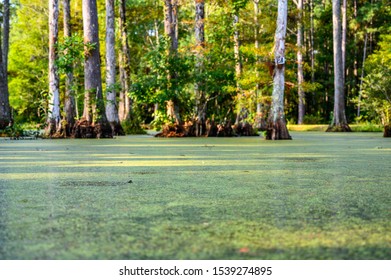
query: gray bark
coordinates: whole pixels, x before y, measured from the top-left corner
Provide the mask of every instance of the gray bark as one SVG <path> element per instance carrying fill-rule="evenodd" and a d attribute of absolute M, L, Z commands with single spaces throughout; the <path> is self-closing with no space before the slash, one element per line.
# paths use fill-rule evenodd
<path fill-rule="evenodd" d="M 237 79 L 239 78 L 242 72 L 242 65 L 240 53 L 240 36 L 238 27 L 239 21 L 239 16 L 238 11 L 234 16 L 233 24 L 234 30 L 234 47 L 235 67 L 235 71 Z"/>
<path fill-rule="evenodd" d="M 8 62 L 9 44 L 10 24 L 10 5 L 9 0 L 4 0 L 3 7 L 3 37 L 2 50 L 4 74 L 7 81 L 8 81 Z"/>
<path fill-rule="evenodd" d="M 109 123 L 112 129 L 113 136 L 114 135 L 122 134 L 122 129 L 119 120 L 117 103 L 116 98 L 116 65 L 115 42 L 115 19 L 114 4 L 114 0 L 106 0 L 106 102 L 106 116 Z"/>
<path fill-rule="evenodd" d="M 49 3 L 49 105 L 46 134 L 49 136 L 57 135 L 58 137 L 61 132 L 61 125 L 60 104 L 59 81 L 58 69 L 55 63 L 57 56 L 57 51 L 56 46 L 58 39 L 58 32 L 59 10 L 59 0 L 50 0 Z"/>
<path fill-rule="evenodd" d="M 315 34 L 314 21 L 314 5 L 313 0 L 310 0 L 310 38 L 311 54 L 310 52 L 311 60 L 311 82 L 314 83 L 315 81 L 315 59 L 314 38 Z M 315 92 L 313 92 L 312 95 L 312 104 L 315 104 Z"/>
<path fill-rule="evenodd" d="M 171 52 L 175 53 L 177 51 L 178 47 L 178 0 L 165 0 L 165 4 L 164 8 L 165 18 L 164 24 L 165 30 L 165 34 L 169 37 L 171 45 Z"/>
<path fill-rule="evenodd" d="M 122 121 L 126 120 L 130 118 L 131 105 L 131 101 L 128 95 L 129 89 L 129 60 L 130 62 L 129 53 L 129 47 L 127 38 L 126 25 L 126 0 L 120 0 L 119 7 L 119 27 L 121 47 L 119 51 L 119 69 L 121 89 L 119 97 L 118 114 L 119 112 L 119 120 Z"/>
<path fill-rule="evenodd" d="M 341 44 L 342 54 L 342 59 L 343 79 L 343 85 L 345 85 L 346 65 L 346 54 L 347 34 L 347 0 L 341 0 L 343 1 L 342 6 L 342 11 L 341 9 L 342 15 L 342 40 Z"/>
<path fill-rule="evenodd" d="M 365 33 L 364 45 L 363 54 L 363 58 L 361 74 L 360 84 L 359 89 L 358 102 L 357 113 L 357 117 L 360 117 L 361 113 L 361 107 L 362 89 L 364 76 L 365 70 L 365 64 L 367 48 L 368 34 L 368 32 Z"/>
<path fill-rule="evenodd" d="M 259 55 L 258 53 L 260 45 L 259 44 L 259 35 L 258 37 L 259 29 L 259 22 L 258 18 L 259 12 L 259 0 L 255 0 L 253 1 L 254 7 L 254 25 L 255 23 L 254 32 L 254 39 L 255 43 L 254 44 L 256 52 L 256 74 L 257 80 L 255 92 L 256 98 L 256 106 L 257 118 L 259 118 L 262 112 L 262 104 L 259 99 L 260 98 L 259 93 L 260 95 L 260 85 L 259 81 L 260 73 L 259 74 L 260 60 Z"/>
<path fill-rule="evenodd" d="M 238 26 L 239 24 L 239 11 L 235 11 L 235 13 L 233 16 L 233 21 L 234 37 L 233 35 L 234 43 L 234 52 L 235 64 L 236 86 L 237 94 L 239 106 L 237 109 L 237 113 L 235 122 L 235 126 L 239 126 L 239 124 L 247 115 L 247 108 L 243 107 L 240 103 L 242 103 L 240 101 L 242 97 L 241 92 L 241 86 L 239 82 L 242 72 L 242 64 L 240 50 L 240 34 Z"/>
<path fill-rule="evenodd" d="M 85 50 L 85 63 L 84 67 L 85 83 L 85 95 L 84 104 L 83 119 L 88 125 L 92 125 L 94 128 L 94 133 L 93 137 L 112 137 L 111 129 L 107 122 L 103 98 L 100 61 L 99 34 L 96 0 L 83 0 L 83 20 L 84 42 L 87 43 L 94 44 L 94 48 Z"/>
<path fill-rule="evenodd" d="M 204 24 L 205 14 L 205 0 L 195 0 L 195 27 L 196 49 L 196 70 L 198 78 L 195 84 L 196 106 L 196 136 L 200 136 L 206 134 L 206 108 L 207 102 L 205 99 L 205 94 L 203 86 L 203 83 L 200 79 L 203 70 L 203 54 L 205 42 Z"/>
<path fill-rule="evenodd" d="M 0 37 L 0 129 L 3 129 L 12 123 L 11 109 L 9 102 L 8 77 L 7 73 L 8 69 L 8 58 L 9 36 L 9 0 L 4 0 L 3 23 L 3 33 Z"/>
<path fill-rule="evenodd" d="M 164 19 L 165 34 L 170 40 L 170 50 L 169 48 L 170 55 L 176 55 L 178 47 L 178 0 L 165 0 L 164 12 L 165 20 Z M 177 125 L 181 124 L 181 120 L 179 114 L 179 107 L 176 105 L 174 100 L 169 100 L 166 105 L 166 110 L 168 118 L 173 119 Z M 176 73 L 168 73 L 168 79 L 172 79 L 176 77 Z"/>
<path fill-rule="evenodd" d="M 303 67 L 303 54 L 302 56 L 303 40 L 303 0 L 298 0 L 297 3 L 298 14 L 297 33 L 297 60 L 298 66 L 297 70 L 298 82 L 298 96 L 299 100 L 298 109 L 298 123 L 299 125 L 304 123 L 305 107 L 305 93 L 303 87 L 304 78 Z"/>
<path fill-rule="evenodd" d="M 274 46 L 275 65 L 273 85 L 272 102 L 268 120 L 268 125 L 266 139 L 271 140 L 278 140 L 291 139 L 286 124 L 284 109 L 285 72 L 285 41 L 287 26 L 287 20 L 288 0 L 278 0 L 278 11 L 277 24 L 275 36 L 275 48 Z"/>
<path fill-rule="evenodd" d="M 333 0 L 332 6 L 333 12 L 333 40 L 334 62 L 334 105 L 333 118 L 332 122 L 327 131 L 350 131 L 347 121 L 345 113 L 344 92 L 344 87 L 342 56 L 342 33 L 341 10 L 341 0 Z"/>

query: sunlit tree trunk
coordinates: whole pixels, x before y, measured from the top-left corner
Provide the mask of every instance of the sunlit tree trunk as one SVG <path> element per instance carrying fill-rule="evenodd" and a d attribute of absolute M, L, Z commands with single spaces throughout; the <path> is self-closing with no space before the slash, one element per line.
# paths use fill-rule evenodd
<path fill-rule="evenodd" d="M 203 57 L 205 42 L 204 26 L 205 12 L 205 0 L 195 0 L 195 28 L 196 50 L 196 66 L 197 80 L 195 84 L 196 106 L 196 136 L 200 136 L 206 134 L 206 108 L 207 102 L 205 99 L 205 94 L 203 86 L 203 82 L 201 78 L 203 70 Z"/>
<path fill-rule="evenodd" d="M 258 18 L 259 12 L 259 0 L 255 0 L 253 1 L 254 7 L 254 43 L 256 54 L 256 79 L 257 77 L 255 93 L 256 97 L 256 107 L 257 117 L 259 117 L 260 118 L 262 106 L 262 104 L 259 99 L 260 99 L 260 80 L 259 82 L 260 76 L 259 69 L 260 65 L 259 48 L 260 47 L 259 40 L 259 34 L 258 36 L 259 30 L 259 22 Z"/>
<path fill-rule="evenodd" d="M 178 14 L 177 16 L 178 8 L 178 0 L 165 0 L 164 12 L 165 16 L 164 26 L 166 35 L 170 40 L 170 49 L 171 53 L 176 53 L 178 48 Z"/>
<path fill-rule="evenodd" d="M 364 76 L 365 70 L 365 64 L 367 48 L 368 34 L 368 32 L 366 32 L 365 35 L 364 44 L 363 55 L 362 64 L 361 77 L 360 82 L 358 99 L 357 112 L 357 117 L 359 118 L 361 114 L 361 107 L 362 89 Z"/>
<path fill-rule="evenodd" d="M 121 88 L 119 98 L 119 109 L 118 107 L 119 115 L 119 120 L 122 121 L 129 119 L 130 115 L 131 107 L 131 101 L 128 95 L 129 89 L 129 82 L 129 47 L 127 38 L 126 23 L 126 0 L 120 0 L 119 5 L 119 28 L 121 47 L 119 51 L 119 72 Z"/>
<path fill-rule="evenodd" d="M 7 73 L 8 65 L 8 59 L 9 37 L 9 17 L 10 13 L 9 8 L 10 8 L 9 1 L 5 0 L 3 6 L 3 33 L 0 37 L 0 129 L 3 129 L 12 123 L 11 109 L 9 102 L 8 77 Z"/>
<path fill-rule="evenodd" d="M 284 109 L 285 72 L 285 41 L 287 26 L 287 20 L 288 0 L 278 0 L 278 9 L 277 24 L 275 36 L 275 45 L 274 50 L 275 64 L 273 86 L 272 101 L 271 108 L 268 119 L 268 125 L 266 139 L 271 140 L 280 140 L 291 139 L 286 124 Z"/>
<path fill-rule="evenodd" d="M 239 13 L 237 10 L 233 16 L 233 21 L 234 37 L 233 35 L 234 43 L 234 48 L 235 68 L 236 84 L 238 101 L 240 105 L 240 101 L 241 97 L 240 94 L 240 85 L 239 81 L 242 71 L 242 66 L 240 54 L 240 41 L 238 25 L 239 25 Z M 235 125 L 238 125 L 240 120 L 240 115 L 242 108 L 243 107 L 239 106 L 235 123 Z"/>
<path fill-rule="evenodd" d="M 240 52 L 240 39 L 239 26 L 238 28 L 239 22 L 239 12 L 237 11 L 234 15 L 233 23 L 234 31 L 234 50 L 235 64 L 235 68 L 236 78 L 239 79 L 241 75 L 242 71 L 242 64 Z"/>
<path fill-rule="evenodd" d="M 50 0 L 49 3 L 49 104 L 47 124 L 46 134 L 49 136 L 60 136 L 61 130 L 60 100 L 59 85 L 59 79 L 58 70 L 56 65 L 57 53 L 58 30 L 59 14 L 59 0 Z"/>
<path fill-rule="evenodd" d="M 2 42 L 3 40 L 2 47 L 2 52 L 4 72 L 7 82 L 8 80 L 8 61 L 9 45 L 10 25 L 10 1 L 8 0 L 4 0 L 3 3 L 3 35 Z"/>
<path fill-rule="evenodd" d="M 177 54 L 178 46 L 178 0 L 165 0 L 164 13 L 165 18 L 164 23 L 165 31 L 165 35 L 169 38 L 170 42 L 169 55 L 173 56 Z M 177 124 L 181 124 L 181 120 L 179 114 L 179 109 L 177 105 L 173 99 L 168 101 L 166 105 L 166 109 L 167 117 L 173 120 Z M 175 79 L 176 73 L 171 71 L 168 75 L 168 79 Z"/>
<path fill-rule="evenodd" d="M 65 93 L 64 108 L 66 125 L 65 130 L 66 136 L 70 136 L 75 123 L 76 113 L 76 107 L 73 86 L 73 72 L 71 71 L 66 73 L 65 88 Z M 64 34 L 64 38 L 68 38 L 72 36 L 71 21 L 71 17 L 70 0 L 63 0 L 63 16 Z M 74 67 L 70 67 L 71 70 Z"/>
<path fill-rule="evenodd" d="M 341 11 L 341 0 L 333 0 L 333 6 L 332 4 L 333 14 L 333 39 L 334 61 L 334 104 L 333 119 L 327 131 L 340 131 L 342 132 L 347 131 L 351 131 L 348 125 L 345 113 L 344 92 L 344 87 L 342 55 L 342 34 Z"/>
<path fill-rule="evenodd" d="M 304 78 L 303 67 L 303 56 L 302 52 L 303 46 L 303 0 L 298 0 L 297 3 L 298 14 L 297 33 L 297 62 L 298 66 L 297 70 L 298 82 L 298 96 L 299 100 L 298 109 L 298 124 L 304 124 L 305 106 L 305 93 L 303 87 Z"/>
<path fill-rule="evenodd" d="M 310 46 L 311 68 L 311 82 L 314 83 L 315 83 L 315 53 L 314 38 L 315 34 L 314 19 L 314 5 L 313 0 L 310 0 L 309 6 L 310 4 Z M 315 97 L 315 92 L 312 92 L 311 100 L 311 104 L 312 106 L 315 105 L 316 102 Z"/>
<path fill-rule="evenodd" d="M 81 123 L 86 129 L 85 134 L 84 132 L 78 133 L 82 137 L 91 137 L 95 138 L 108 137 L 112 137 L 112 131 L 110 126 L 107 121 L 103 99 L 101 73 L 100 60 L 99 34 L 96 0 L 83 0 L 82 4 L 83 20 L 84 42 L 93 46 L 85 49 L 85 63 L 84 67 L 85 83 L 85 92 L 83 116 Z"/>
<path fill-rule="evenodd" d="M 346 71 L 346 56 L 347 36 L 347 0 L 341 0 L 343 1 L 342 6 L 342 11 L 341 9 L 342 15 L 342 40 L 341 44 L 342 54 L 342 60 L 343 78 L 343 84 L 345 89 Z"/>
<path fill-rule="evenodd" d="M 115 19 L 114 4 L 114 0 L 106 0 L 106 116 L 109 123 L 111 127 L 113 135 L 123 134 L 122 128 L 120 124 L 116 96 L 116 64 L 115 41 Z"/>

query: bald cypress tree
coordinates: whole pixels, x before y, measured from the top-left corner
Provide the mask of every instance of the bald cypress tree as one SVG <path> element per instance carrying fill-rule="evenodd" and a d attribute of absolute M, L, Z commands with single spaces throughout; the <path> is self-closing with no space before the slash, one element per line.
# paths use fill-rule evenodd
<path fill-rule="evenodd" d="M 54 136 L 59 137 L 61 133 L 61 123 L 60 104 L 59 81 L 59 77 L 58 70 L 56 65 L 58 36 L 59 4 L 59 0 L 49 0 L 49 107 L 46 132 L 47 136 Z"/>
<path fill-rule="evenodd" d="M 285 79 L 285 41 L 287 25 L 288 0 L 278 0 L 278 11 L 277 24 L 275 36 L 275 45 L 274 50 L 275 65 L 273 79 L 273 84 L 272 103 L 268 119 L 268 124 L 266 138 L 268 140 L 277 140 L 292 139 L 287 129 L 284 108 L 284 101 Z"/>
<path fill-rule="evenodd" d="M 334 61 L 334 105 L 333 118 L 331 123 L 327 131 L 330 132 L 347 132 L 351 131 L 351 130 L 347 122 L 345 111 L 344 88 L 344 74 L 342 52 L 342 30 L 341 7 L 341 0 L 333 0 L 332 6 L 333 14 L 333 39 Z"/>
<path fill-rule="evenodd" d="M 74 133 L 74 137 L 79 138 L 104 138 L 113 136 L 111 128 L 107 120 L 102 90 L 100 55 L 98 19 L 96 0 L 83 0 L 82 5 L 83 21 L 84 43 L 86 44 L 85 49 L 85 55 L 84 74 L 85 78 L 84 83 L 85 90 L 83 115 L 81 120 L 76 125 Z"/>
<path fill-rule="evenodd" d="M 10 6 L 9 4 L 9 0 L 5 0 L 3 6 L 4 10 L 3 11 L 3 31 L 0 37 L 0 129 L 3 129 L 9 125 L 12 121 L 11 116 L 11 110 L 9 100 L 8 77 L 7 73 L 8 65 L 8 58 L 9 36 L 9 17 L 10 13 L 9 10 Z"/>

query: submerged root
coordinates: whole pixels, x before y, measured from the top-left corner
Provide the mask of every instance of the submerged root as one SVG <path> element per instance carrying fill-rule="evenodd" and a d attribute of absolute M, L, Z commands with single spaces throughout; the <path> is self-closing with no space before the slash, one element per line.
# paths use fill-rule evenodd
<path fill-rule="evenodd" d="M 391 137 L 391 125 L 389 124 L 384 126 L 384 130 L 383 137 Z"/>
<path fill-rule="evenodd" d="M 91 123 L 84 119 L 80 119 L 82 120 L 77 121 L 74 127 L 72 135 L 73 138 L 111 138 L 113 137 L 112 130 L 111 126 L 107 123 Z"/>
<path fill-rule="evenodd" d="M 330 125 L 326 131 L 327 132 L 352 132 L 352 131 L 348 124 L 341 124 L 339 125 Z"/>

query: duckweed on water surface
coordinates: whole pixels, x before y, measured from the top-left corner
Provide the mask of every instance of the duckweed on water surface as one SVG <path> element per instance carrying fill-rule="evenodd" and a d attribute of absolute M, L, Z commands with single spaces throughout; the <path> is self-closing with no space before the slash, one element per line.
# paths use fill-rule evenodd
<path fill-rule="evenodd" d="M 66 140 L 0 141 L 0 259 L 391 259 L 391 142 L 377 133 L 330 134 L 315 132 L 292 132 L 293 141 L 268 142 L 258 137 L 161 139 L 145 136 L 130 136 L 101 140 L 70 139 Z"/>

